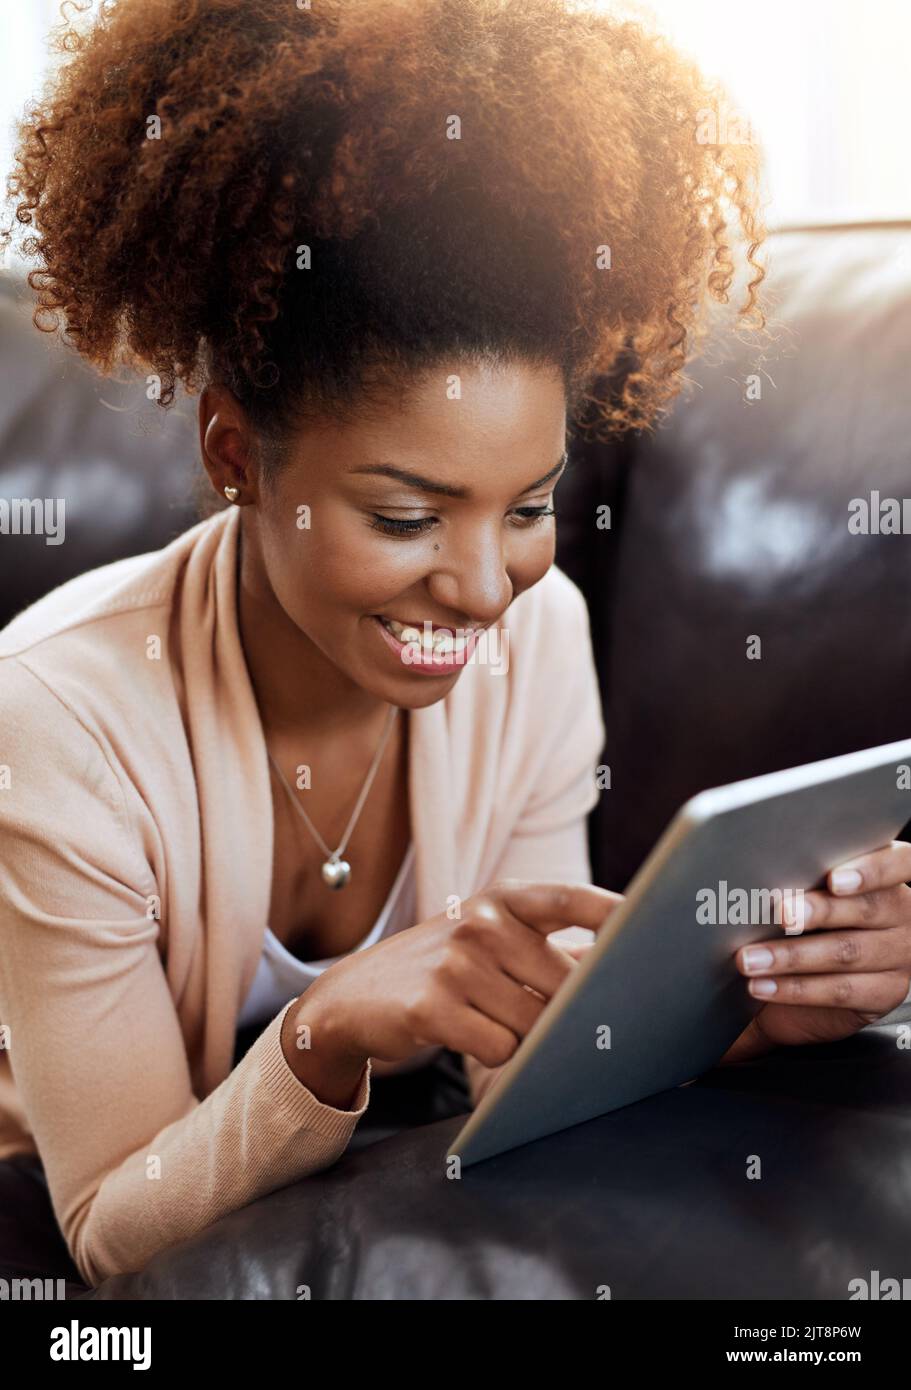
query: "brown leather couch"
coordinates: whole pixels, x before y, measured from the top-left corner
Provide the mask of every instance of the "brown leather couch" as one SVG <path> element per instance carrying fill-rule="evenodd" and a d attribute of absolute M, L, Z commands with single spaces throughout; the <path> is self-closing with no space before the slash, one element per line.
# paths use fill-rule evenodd
<path fill-rule="evenodd" d="M 704 787 L 911 734 L 911 541 L 905 536 L 851 534 L 847 522 L 852 498 L 911 494 L 911 223 L 781 230 L 769 240 L 773 340 L 760 373 L 761 398 L 746 399 L 754 349 L 730 335 L 726 314 L 702 358 L 688 369 L 692 385 L 661 430 L 608 445 L 574 444 L 573 466 L 557 490 L 558 561 L 587 595 L 604 703 L 611 782 L 589 822 L 595 881 L 622 890 L 678 806 Z M 696 1083 L 477 1166 L 470 1182 L 446 1185 L 434 1164 L 466 1103 L 451 1073 L 389 1092 L 393 1124 L 370 1131 L 329 1172 L 275 1193 L 153 1261 L 145 1272 L 110 1280 L 90 1297 L 291 1297 L 302 1282 L 318 1297 L 588 1297 L 614 1273 L 615 1297 L 845 1297 L 845 1280 L 874 1267 L 900 1276 L 907 1242 L 910 1070 L 887 1025 L 832 1048 L 797 1048 L 739 1069 L 714 1071 Z M 55 583 L 111 559 L 160 546 L 194 520 L 194 485 L 200 469 L 192 401 L 162 420 L 139 383 L 105 383 L 31 327 L 21 284 L 8 275 L 0 288 L 0 496 L 66 497 L 67 544 L 41 547 L 28 538 L 0 535 L 0 624 Z M 27 1271 L 66 1276 L 72 1297 L 84 1294 L 54 1225 L 39 1162 L 26 1158 L 0 1165 L 0 1277 Z M 774 1156 L 761 1196 L 743 1198 L 741 1150 Z M 762 638 L 762 661 L 746 660 L 746 641 Z M 596 507 L 611 506 L 611 530 L 595 526 Z M 687 1155 L 669 1176 L 667 1153 Z"/>

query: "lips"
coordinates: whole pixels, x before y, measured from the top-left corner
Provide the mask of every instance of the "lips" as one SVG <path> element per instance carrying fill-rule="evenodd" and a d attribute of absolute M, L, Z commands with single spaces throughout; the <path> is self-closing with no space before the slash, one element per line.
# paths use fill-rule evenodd
<path fill-rule="evenodd" d="M 376 613 L 373 617 L 385 641 L 404 664 L 415 673 L 443 675 L 456 672 L 464 666 L 471 655 L 480 629 L 474 629 L 466 635 L 454 635 L 451 628 L 436 627 L 425 635 L 415 626 L 403 627 L 401 636 L 390 627 L 391 621 Z"/>

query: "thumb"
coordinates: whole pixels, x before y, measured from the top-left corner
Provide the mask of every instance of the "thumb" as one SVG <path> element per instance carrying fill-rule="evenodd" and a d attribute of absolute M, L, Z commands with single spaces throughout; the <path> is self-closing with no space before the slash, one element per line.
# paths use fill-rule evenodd
<path fill-rule="evenodd" d="M 595 943 L 598 934 L 592 928 L 570 925 L 555 930 L 547 935 L 547 941 L 559 947 L 576 960 L 580 959 Z M 607 916 L 625 899 L 622 894 L 611 894 L 612 899 Z"/>
<path fill-rule="evenodd" d="M 594 945 L 596 938 L 595 932 L 591 929 L 575 926 L 569 926 L 548 934 L 546 939 L 549 943 L 558 947 L 571 956 L 574 960 L 578 960 Z"/>

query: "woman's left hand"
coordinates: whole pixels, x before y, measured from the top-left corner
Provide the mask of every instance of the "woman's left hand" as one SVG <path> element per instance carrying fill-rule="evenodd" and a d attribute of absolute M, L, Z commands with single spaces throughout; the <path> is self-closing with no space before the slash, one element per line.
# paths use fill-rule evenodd
<path fill-rule="evenodd" d="M 896 1008 L 908 996 L 911 966 L 911 843 L 896 841 L 889 846 L 839 865 L 827 874 L 827 890 L 808 890 L 803 896 L 803 928 L 786 914 L 785 933 L 799 932 L 741 948 L 735 955 L 737 967 L 748 979 L 750 993 L 766 1002 L 721 1061 L 739 1061 L 775 1046 L 827 1042 L 847 1037 Z"/>

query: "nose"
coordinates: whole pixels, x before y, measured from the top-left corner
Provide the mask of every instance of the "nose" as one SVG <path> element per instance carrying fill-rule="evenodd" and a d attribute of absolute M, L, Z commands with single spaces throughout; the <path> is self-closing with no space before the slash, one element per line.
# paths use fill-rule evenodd
<path fill-rule="evenodd" d="M 491 624 L 507 609 L 515 594 L 515 585 L 511 575 L 506 545 L 500 527 L 488 528 L 463 528 L 460 535 L 455 535 L 455 527 L 450 531 L 439 564 L 428 577 L 427 584 L 431 596 L 443 611 L 462 615 L 464 626 L 485 626 Z"/>

